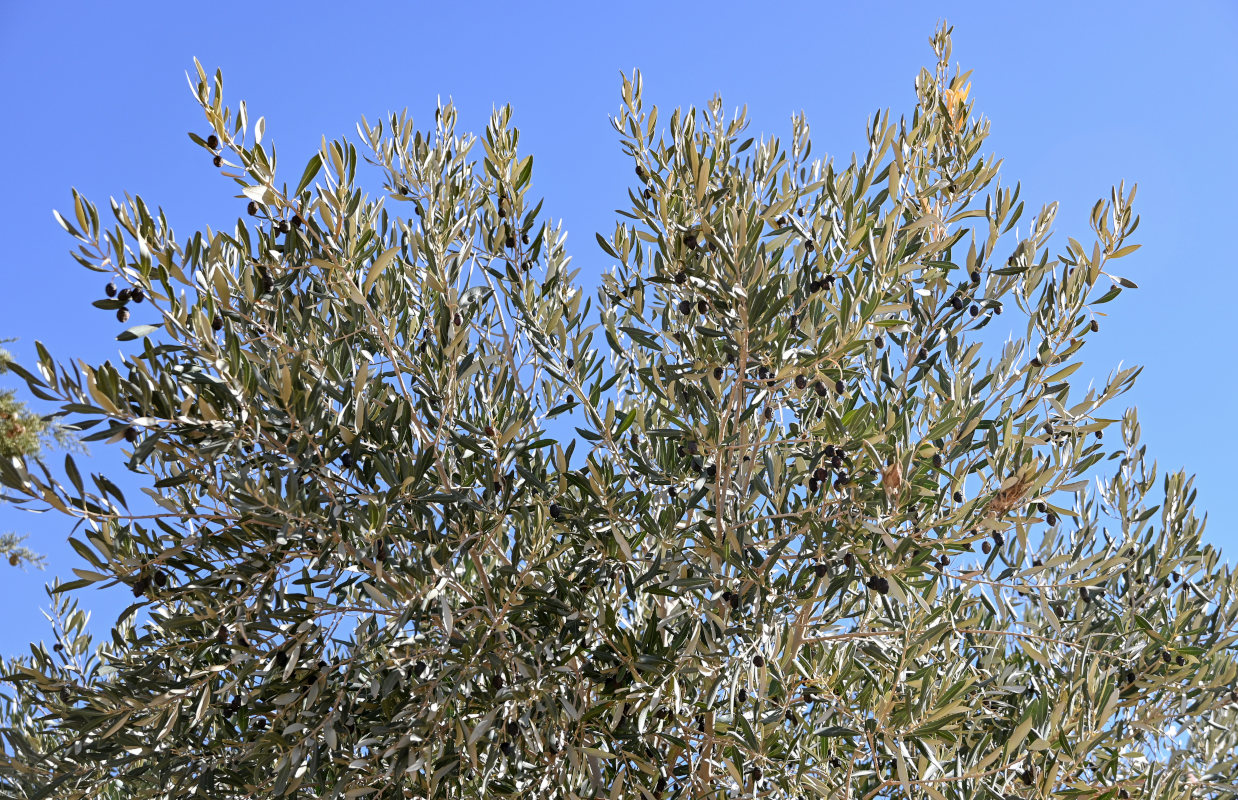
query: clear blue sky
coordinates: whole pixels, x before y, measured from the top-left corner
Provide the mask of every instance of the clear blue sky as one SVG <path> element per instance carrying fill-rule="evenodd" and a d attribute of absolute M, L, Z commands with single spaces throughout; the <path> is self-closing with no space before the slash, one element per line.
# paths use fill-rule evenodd
<path fill-rule="evenodd" d="M 90 307 L 106 283 L 68 258 L 71 241 L 52 220 L 51 209 L 71 210 L 70 186 L 106 209 L 108 196 L 135 193 L 164 208 L 181 237 L 200 227 L 231 227 L 243 204 L 185 132 L 204 128 L 184 75 L 195 58 L 224 72 L 226 100 L 247 99 L 252 119 L 262 114 L 292 182 L 322 137 L 355 136 L 355 122 L 407 107 L 419 123 L 431 121 L 437 95 L 456 100 L 465 129 L 481 131 L 493 105 L 513 104 L 525 151 L 535 154 L 534 193 L 546 197 L 546 213 L 564 220 L 570 249 L 589 284 L 610 263 L 594 243 L 594 231 L 611 231 L 631 177 L 607 118 L 618 109 L 620 70 L 643 69 L 647 104 L 697 106 L 719 91 L 728 105 L 748 104 L 755 132 L 789 137 L 789 115 L 803 108 L 814 130 L 814 155 L 826 152 L 845 162 L 864 139 L 864 121 L 877 109 L 910 112 L 916 71 L 933 63 L 928 39 L 941 16 L 954 26 L 954 61 L 974 71 L 971 97 L 994 125 L 986 150 L 1004 157 L 1003 184 L 1021 181 L 1030 212 L 1058 199 L 1057 239 L 1089 240 L 1088 211 L 1118 181 L 1137 182 L 1141 250 L 1121 262 L 1120 272 L 1142 286 L 1104 309 L 1111 314 L 1087 355 L 1090 374 L 1102 377 L 1120 362 L 1146 365 L 1138 389 L 1125 400 L 1140 408 L 1144 442 L 1163 467 L 1198 472 L 1199 508 L 1209 512 L 1208 538 L 1238 561 L 1238 513 L 1226 503 L 1238 436 L 1232 423 L 1238 346 L 1228 327 L 1238 287 L 1229 233 L 1238 217 L 1238 170 L 1231 152 L 1238 123 L 1238 6 L 1231 2 L 995 3 L 559 3 L 165 3 L 0 2 L 0 152 L 7 154 L 6 190 L 0 194 L 0 336 L 22 337 L 11 349 L 27 363 L 39 338 L 58 356 L 101 360 L 118 354 L 113 316 Z M 0 507 L 0 529 L 31 531 L 31 546 L 50 557 L 47 572 L 0 569 L 0 653 L 16 654 L 45 633 L 43 583 L 77 565 L 63 520 Z M 124 593 L 89 593 L 84 602 L 105 626 L 123 604 Z M 120 472 L 119 450 L 96 444 L 89 470 Z"/>

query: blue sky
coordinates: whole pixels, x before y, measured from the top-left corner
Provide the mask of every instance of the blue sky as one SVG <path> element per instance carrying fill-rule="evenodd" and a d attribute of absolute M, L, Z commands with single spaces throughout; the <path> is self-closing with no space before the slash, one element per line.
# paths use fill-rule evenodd
<path fill-rule="evenodd" d="M 322 137 L 355 136 L 355 122 L 407 107 L 419 124 L 430 124 L 437 96 L 456 100 L 464 129 L 481 132 L 493 106 L 512 103 L 523 149 L 535 155 L 533 193 L 546 197 L 546 213 L 563 219 L 575 265 L 589 283 L 610 263 L 594 242 L 594 231 L 611 231 L 632 176 L 607 118 L 619 108 L 620 71 L 643 70 L 647 104 L 700 106 L 717 91 L 729 107 L 747 103 L 754 132 L 789 137 L 791 113 L 803 108 L 813 129 L 814 155 L 828 153 L 844 163 L 863 142 L 865 120 L 878 109 L 910 113 L 916 72 L 933 61 L 928 39 L 942 16 L 954 27 L 954 61 L 973 71 L 971 97 L 994 124 L 985 151 L 1004 157 L 1003 185 L 1021 181 L 1029 216 L 1045 202 L 1060 201 L 1056 242 L 1089 239 L 1088 211 L 1119 180 L 1138 183 L 1139 252 L 1122 260 L 1119 272 L 1142 286 L 1106 307 L 1099 340 L 1086 354 L 1090 374 L 1102 377 L 1120 363 L 1146 365 L 1139 386 L 1124 400 L 1140 408 L 1144 442 L 1162 467 L 1198 472 L 1198 509 L 1210 513 L 1206 538 L 1238 561 L 1238 511 L 1227 505 L 1229 464 L 1238 436 L 1231 422 L 1238 346 L 1228 327 L 1238 286 L 1228 234 L 1238 214 L 1238 167 L 1229 155 L 1238 121 L 1238 5 L 1229 2 L 989 3 L 473 3 L 0 3 L 0 152 L 7 153 L 7 190 L 0 194 L 0 335 L 22 339 L 8 348 L 28 362 L 39 338 L 60 358 L 117 358 L 113 316 L 90 307 L 107 281 L 78 267 L 69 256 L 71 241 L 53 221 L 51 209 L 71 210 L 71 186 L 106 209 L 108 197 L 132 193 L 163 207 L 181 237 L 206 226 L 231 227 L 244 205 L 185 133 L 205 127 L 184 76 L 196 55 L 209 70 L 223 69 L 226 101 L 247 100 L 251 119 L 264 114 L 284 171 L 294 180 Z M 30 545 L 50 558 L 47 572 L 0 570 L 0 654 L 14 655 L 45 634 L 43 583 L 77 565 L 63 520 L 0 506 L 0 530 L 30 531 Z M 124 594 L 83 596 L 103 627 L 123 605 Z M 115 474 L 121 470 L 119 449 L 95 445 L 87 469 Z"/>

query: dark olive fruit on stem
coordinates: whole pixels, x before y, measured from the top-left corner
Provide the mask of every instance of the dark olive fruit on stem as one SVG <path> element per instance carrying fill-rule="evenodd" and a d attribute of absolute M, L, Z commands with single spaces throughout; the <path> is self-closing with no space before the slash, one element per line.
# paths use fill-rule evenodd
<path fill-rule="evenodd" d="M 214 134 L 210 134 L 206 139 L 206 143 L 209 149 L 213 150 L 217 149 L 219 145 L 219 141 L 218 137 Z"/>
<path fill-rule="evenodd" d="M 105 286 L 105 293 L 109 298 L 116 297 L 118 292 L 117 288 L 114 283 L 110 282 Z"/>
<path fill-rule="evenodd" d="M 127 322 L 130 316 L 129 310 L 125 308 L 121 308 L 116 310 L 116 315 L 119 322 L 123 323 Z"/>

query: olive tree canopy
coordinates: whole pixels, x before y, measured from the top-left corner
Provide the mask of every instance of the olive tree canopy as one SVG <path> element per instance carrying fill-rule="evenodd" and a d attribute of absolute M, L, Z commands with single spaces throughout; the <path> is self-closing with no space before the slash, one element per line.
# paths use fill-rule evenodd
<path fill-rule="evenodd" d="M 937 67 L 918 74 L 911 117 L 870 119 L 867 149 L 844 164 L 813 157 L 807 121 L 794 116 L 790 141 L 748 137 L 744 112 L 726 113 L 721 100 L 667 117 L 643 102 L 640 74 L 625 79 L 614 127 L 635 171 L 625 208 L 583 256 L 610 266 L 587 298 L 558 228 L 529 194 L 534 168 L 504 107 L 478 138 L 458 132 L 451 104 L 420 129 L 406 113 L 359 125 L 359 142 L 327 141 L 303 170 L 279 174 L 263 120 L 224 105 L 222 78 L 198 68 L 191 81 L 206 118 L 202 157 L 236 185 L 242 216 L 233 228 L 176 238 L 162 213 L 139 198 L 112 202 L 109 220 L 77 193 L 61 222 L 79 245 L 74 258 L 111 285 L 95 306 L 121 320 L 122 359 L 92 365 L 42 356 L 19 374 L 88 440 L 120 443 L 147 497 L 127 497 L 112 479 L 16 457 L 0 460 L 5 491 L 82 523 L 71 542 L 86 564 L 54 592 L 55 644 L 8 663 L 0 787 L 10 797 L 223 798 L 721 798 L 1234 797 L 1238 720 L 1235 578 L 1201 537 L 1188 476 L 1162 473 L 1145 457 L 1134 412 L 1113 409 L 1138 372 L 1124 368 L 1096 387 L 1071 383 L 1104 308 L 1133 284 L 1110 271 L 1134 247 L 1133 191 L 1118 187 L 1091 211 L 1091 238 L 1049 255 L 1054 203 L 1031 215 L 982 149 L 990 124 L 975 114 L 943 26 L 932 39 Z M 122 583 L 135 595 L 105 643 L 84 634 L 81 588 Z"/>

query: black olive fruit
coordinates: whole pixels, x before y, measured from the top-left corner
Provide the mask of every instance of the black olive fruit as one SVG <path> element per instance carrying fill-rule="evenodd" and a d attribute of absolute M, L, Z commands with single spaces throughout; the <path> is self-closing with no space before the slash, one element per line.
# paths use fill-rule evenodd
<path fill-rule="evenodd" d="M 105 293 L 109 298 L 116 297 L 118 292 L 117 288 L 114 283 L 110 282 L 105 286 Z"/>
<path fill-rule="evenodd" d="M 989 542 L 984 542 L 982 546 L 982 550 L 985 555 L 989 554 L 992 550 L 991 546 Z"/>
<path fill-rule="evenodd" d="M 346 468 L 350 468 L 353 464 L 353 460 L 351 454 L 345 451 L 339 458 L 341 464 Z"/>
<path fill-rule="evenodd" d="M 530 245 L 530 239 L 528 233 L 522 233 L 521 238 L 522 244 L 526 245 Z"/>
<path fill-rule="evenodd" d="M 458 327 L 462 325 L 462 317 L 459 313 L 453 314 L 453 324 Z"/>
<path fill-rule="evenodd" d="M 795 378 L 795 384 L 796 388 L 802 390 L 807 386 L 807 380 L 805 376 L 800 375 Z"/>
<path fill-rule="evenodd" d="M 820 485 L 818 480 L 814 477 L 809 479 L 807 486 L 808 492 L 811 494 L 815 494 L 819 489 Z"/>
<path fill-rule="evenodd" d="M 685 299 L 680 301 L 678 305 L 678 309 L 681 314 L 687 316 L 691 311 L 692 306 L 691 301 Z"/>
<path fill-rule="evenodd" d="M 1057 518 L 1055 514 L 1049 513 L 1046 517 L 1046 522 L 1049 526 L 1053 526 L 1057 524 Z"/>
<path fill-rule="evenodd" d="M 842 394 L 845 390 L 845 383 L 840 379 L 835 382 L 835 392 Z"/>
<path fill-rule="evenodd" d="M 516 239 L 514 235 L 508 234 L 505 240 L 505 246 L 509 249 L 515 249 L 517 244 Z"/>
<path fill-rule="evenodd" d="M 166 585 L 168 581 L 167 574 L 161 571 L 155 573 L 153 578 L 156 585 L 162 587 Z"/>
<path fill-rule="evenodd" d="M 979 306 L 975 304 L 970 306 L 969 311 L 970 316 L 974 318 L 978 316 L 980 312 Z"/>
<path fill-rule="evenodd" d="M 506 731 L 509 736 L 517 736 L 520 732 L 520 727 L 518 722 L 514 721 L 509 721 L 506 725 Z"/>
<path fill-rule="evenodd" d="M 765 667 L 765 660 L 763 656 L 758 654 L 753 657 L 752 663 L 755 667 L 760 668 Z"/>
<path fill-rule="evenodd" d="M 878 349 L 884 348 L 885 344 L 885 340 L 884 336 L 879 334 L 874 338 L 874 343 Z"/>
<path fill-rule="evenodd" d="M 824 481 L 828 478 L 828 473 L 826 469 L 822 467 L 819 467 L 814 470 L 813 476 L 816 480 L 820 481 Z"/>
<path fill-rule="evenodd" d="M 866 583 L 867 587 L 871 590 L 875 591 L 882 595 L 888 594 L 889 590 L 889 582 L 886 578 L 878 576 L 872 576 Z"/>
<path fill-rule="evenodd" d="M 955 491 L 953 494 L 953 498 L 954 502 L 959 503 L 963 503 L 964 497 L 961 491 Z"/>
<path fill-rule="evenodd" d="M 295 229 L 299 229 L 303 225 L 303 220 L 299 214 L 294 213 L 291 218 L 290 221 L 291 226 Z"/>
<path fill-rule="evenodd" d="M 219 145 L 219 141 L 218 137 L 214 134 L 210 134 L 206 140 L 206 144 L 209 149 L 213 150 L 217 149 Z"/>
<path fill-rule="evenodd" d="M 127 442 L 131 443 L 136 442 L 139 437 L 139 434 L 137 429 L 133 427 L 127 427 L 124 432 L 124 437 Z"/>
<path fill-rule="evenodd" d="M 131 296 L 132 292 L 131 288 L 124 288 L 119 290 L 117 294 L 117 299 L 122 302 L 128 302 Z"/>
<path fill-rule="evenodd" d="M 950 301 L 951 306 L 957 311 L 961 311 L 963 308 L 963 302 L 961 298 L 957 296 L 952 297 Z"/>
<path fill-rule="evenodd" d="M 1092 320 L 1089 327 L 1092 332 L 1099 332 L 1099 324 L 1097 320 Z"/>
<path fill-rule="evenodd" d="M 980 283 L 981 277 L 979 270 L 973 270 L 970 274 L 971 281 L 976 284 Z"/>
<path fill-rule="evenodd" d="M 850 553 L 844 554 L 844 563 L 847 568 L 850 569 L 854 566 L 854 556 Z"/>
<path fill-rule="evenodd" d="M 637 165 L 635 168 L 635 172 L 637 176 L 642 182 L 647 180 L 647 174 L 642 165 Z"/>
<path fill-rule="evenodd" d="M 826 395 L 827 391 L 825 384 L 821 381 L 816 381 L 814 384 L 814 390 L 818 396 L 822 397 Z"/>
<path fill-rule="evenodd" d="M 818 562 L 812 567 L 817 578 L 823 578 L 829 573 L 829 566 L 825 563 Z"/>
<path fill-rule="evenodd" d="M 1040 359 L 1035 357 L 1031 359 L 1030 364 L 1033 367 L 1038 368 L 1042 365 Z"/>
<path fill-rule="evenodd" d="M 130 316 L 130 312 L 125 308 L 121 308 L 116 310 L 116 315 L 119 322 L 123 323 L 127 322 Z"/>
<path fill-rule="evenodd" d="M 142 303 L 145 298 L 144 291 L 140 287 L 131 289 L 130 297 L 134 303 Z"/>
<path fill-rule="evenodd" d="M 708 303 L 702 299 L 697 301 L 697 307 L 698 313 L 702 314 L 706 313 L 708 309 Z"/>
<path fill-rule="evenodd" d="M 746 702 L 748 698 L 748 694 L 746 690 L 740 687 L 737 694 L 737 698 L 738 702 L 742 703 Z"/>
<path fill-rule="evenodd" d="M 685 270 L 680 270 L 675 274 L 674 279 L 677 284 L 684 284 L 687 280 L 687 276 Z"/>
<path fill-rule="evenodd" d="M 950 564 L 950 558 L 944 555 L 939 558 L 939 565 L 944 568 Z"/>
<path fill-rule="evenodd" d="M 215 155 L 212 159 L 213 166 L 217 167 L 217 168 L 221 167 L 223 163 L 223 159 L 221 155 Z"/>
<path fill-rule="evenodd" d="M 247 205 L 247 213 L 252 216 L 256 216 L 258 212 L 258 206 L 257 202 L 251 200 Z"/>
<path fill-rule="evenodd" d="M 932 462 L 934 467 L 940 468 L 942 466 L 943 460 L 941 453 L 934 453 L 932 457 Z"/>
<path fill-rule="evenodd" d="M 560 506 L 556 503 L 551 503 L 549 507 L 549 513 L 552 518 L 556 519 L 560 518 L 562 512 Z"/>

